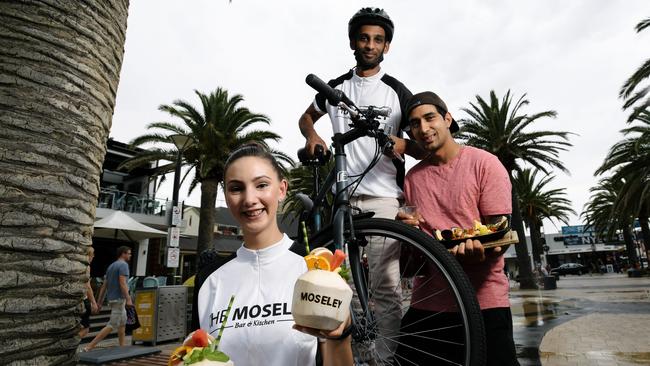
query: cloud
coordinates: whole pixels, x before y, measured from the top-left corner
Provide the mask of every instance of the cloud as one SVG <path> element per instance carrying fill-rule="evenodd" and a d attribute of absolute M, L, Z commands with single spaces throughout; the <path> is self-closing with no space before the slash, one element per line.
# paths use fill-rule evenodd
<path fill-rule="evenodd" d="M 572 151 L 561 155 L 572 176 L 555 171 L 557 187 L 565 187 L 578 212 L 589 197 L 588 190 L 597 181 L 592 175 L 612 144 L 618 140 L 626 117 L 617 98 L 618 87 L 647 57 L 648 34 L 636 34 L 632 27 L 647 15 L 647 0 L 633 0 L 622 3 L 603 0 L 561 1 L 493 1 L 465 0 L 450 2 L 423 1 L 376 1 L 373 5 L 385 8 L 396 23 L 395 38 L 383 66 L 386 71 L 401 80 L 413 91 L 434 90 L 444 98 L 457 119 L 465 116 L 459 111 L 478 95 L 486 97 L 491 89 L 502 95 L 509 89 L 517 96 L 527 92 L 531 103 L 524 111 L 530 113 L 556 109 L 559 118 L 543 120 L 538 128 L 574 131 Z M 193 89 L 208 92 L 220 86 L 245 96 L 245 105 L 255 112 L 267 114 L 272 120 L 274 130 L 282 132 L 281 150 L 293 155 L 305 143 L 297 127 L 298 118 L 312 100 L 314 92 L 303 82 L 307 73 L 315 73 L 325 79 L 336 77 L 354 65 L 354 60 L 347 41 L 347 21 L 356 10 L 369 4 L 358 1 L 223 1 L 181 1 L 131 2 L 125 54 L 111 134 L 113 138 L 126 142 L 145 132 L 146 123 L 170 119 L 156 108 L 180 98 L 197 104 Z M 325 116 L 315 126 L 325 138 L 332 133 Z M 187 201 L 199 206 L 198 189 Z M 164 185 L 160 195 L 172 196 L 170 187 Z M 578 217 L 572 217 L 572 224 L 579 223 Z"/>

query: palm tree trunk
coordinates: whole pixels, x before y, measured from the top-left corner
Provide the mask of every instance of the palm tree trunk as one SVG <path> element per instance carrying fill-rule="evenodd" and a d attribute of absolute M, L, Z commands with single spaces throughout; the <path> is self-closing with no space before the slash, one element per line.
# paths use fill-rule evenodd
<path fill-rule="evenodd" d="M 628 256 L 629 264 L 634 268 L 638 262 L 638 258 L 635 244 L 632 238 L 631 226 L 626 226 L 623 232 L 624 241 L 625 243 Z"/>
<path fill-rule="evenodd" d="M 517 195 L 514 189 L 512 191 L 512 227 L 516 230 L 517 234 L 520 239 L 519 243 L 515 245 L 519 270 L 520 289 L 536 289 L 537 287 L 536 283 L 533 277 L 530 263 L 529 254 L 525 239 L 525 232 Z M 513 182 L 513 178 L 510 173 L 510 181 Z"/>
<path fill-rule="evenodd" d="M 534 216 L 530 218 L 529 228 L 531 241 L 531 246 L 533 254 L 533 259 L 535 264 L 541 263 L 541 255 L 542 253 L 540 241 L 540 232 L 539 227 L 536 221 L 537 220 Z"/>
<path fill-rule="evenodd" d="M 641 207 L 640 213 L 638 217 L 641 229 L 643 241 L 644 241 L 644 245 L 646 252 L 650 249 L 650 229 L 648 221 L 649 219 L 650 210 L 647 203 L 644 203 Z"/>
<path fill-rule="evenodd" d="M 215 215 L 215 210 L 217 193 L 219 181 L 217 179 L 209 178 L 211 179 L 206 179 L 201 182 L 201 201 L 199 227 L 198 232 L 197 255 L 200 255 L 204 251 L 212 248 L 212 243 L 214 235 Z"/>
<path fill-rule="evenodd" d="M 122 61 L 127 21 L 128 0 L 75 2 L 50 0 L 0 2 L 0 328 L 0 363 L 12 365 L 75 365 L 79 326 L 87 265 L 87 249 L 91 244 L 102 163 L 104 159 Z"/>

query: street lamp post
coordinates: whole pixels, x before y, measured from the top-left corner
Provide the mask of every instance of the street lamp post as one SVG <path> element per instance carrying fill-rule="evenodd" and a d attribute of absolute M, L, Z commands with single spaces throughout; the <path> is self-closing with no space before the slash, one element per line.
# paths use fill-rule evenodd
<path fill-rule="evenodd" d="M 193 144 L 192 139 L 186 135 L 177 134 L 175 135 L 170 135 L 169 138 L 177 148 L 176 164 L 175 166 L 172 197 L 172 205 L 169 216 L 168 223 L 169 227 L 167 245 L 167 267 L 174 268 L 174 277 L 173 281 L 175 285 L 180 256 L 179 244 L 178 243 L 180 235 L 178 225 L 182 215 L 182 211 L 179 206 L 179 198 L 180 181 L 182 161 L 182 155 L 185 149 Z"/>

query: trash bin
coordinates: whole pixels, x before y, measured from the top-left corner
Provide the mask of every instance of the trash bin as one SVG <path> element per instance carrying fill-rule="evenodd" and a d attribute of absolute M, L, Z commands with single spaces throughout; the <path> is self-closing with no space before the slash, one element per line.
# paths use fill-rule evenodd
<path fill-rule="evenodd" d="M 187 287 L 183 286 L 159 286 L 137 289 L 135 296 L 135 305 L 141 325 L 142 326 L 134 331 L 132 337 L 132 342 L 150 342 L 154 347 L 157 342 L 174 339 L 181 340 L 186 336 L 186 327 Z M 154 279 L 157 285 L 158 281 Z"/>
<path fill-rule="evenodd" d="M 544 290 L 553 290 L 557 288 L 556 282 L 556 278 L 553 276 L 545 276 L 544 279 Z"/>

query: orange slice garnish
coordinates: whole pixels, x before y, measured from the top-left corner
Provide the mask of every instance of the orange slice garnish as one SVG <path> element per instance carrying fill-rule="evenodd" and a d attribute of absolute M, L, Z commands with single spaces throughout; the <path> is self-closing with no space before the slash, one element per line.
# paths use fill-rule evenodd
<path fill-rule="evenodd" d="M 319 256 L 324 258 L 331 264 L 334 256 L 332 252 L 329 249 L 320 247 L 322 248 L 317 248 L 313 250 L 309 253 L 310 255 Z"/>
<path fill-rule="evenodd" d="M 330 271 L 330 265 L 329 261 L 325 258 L 321 256 L 312 255 L 308 255 L 304 257 L 306 263 L 309 270 L 319 269 L 321 270 Z"/>

